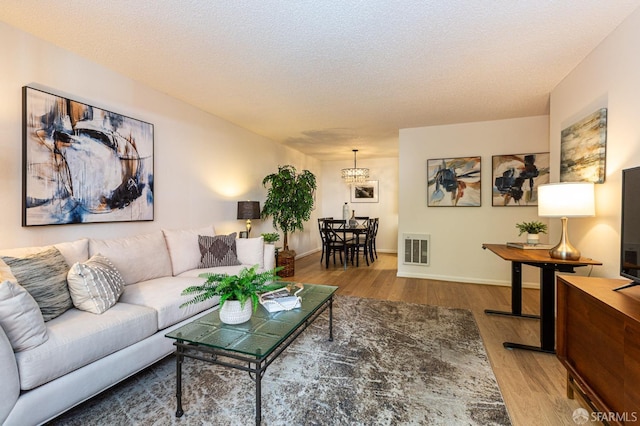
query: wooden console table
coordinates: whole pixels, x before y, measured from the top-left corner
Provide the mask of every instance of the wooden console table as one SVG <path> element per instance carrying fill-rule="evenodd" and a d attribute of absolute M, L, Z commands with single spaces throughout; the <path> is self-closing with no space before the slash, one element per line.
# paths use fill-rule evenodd
<path fill-rule="evenodd" d="M 636 424 L 640 418 L 640 286 L 617 291 L 612 290 L 626 281 L 621 280 L 598 278 L 559 276 L 557 281 L 558 301 L 558 314 L 557 332 L 558 338 L 557 357 L 567 369 L 567 397 L 573 398 L 574 391 L 579 393 L 594 410 L 603 413 L 615 413 L 615 418 L 608 418 L 610 424 Z"/>
<path fill-rule="evenodd" d="M 555 354 L 555 272 L 574 272 L 575 267 L 594 265 L 602 265 L 602 263 L 588 258 L 581 258 L 576 261 L 551 258 L 547 250 L 523 249 L 509 247 L 504 244 L 483 244 L 483 249 L 488 249 L 503 259 L 512 263 L 512 275 L 511 279 L 512 285 L 512 312 L 488 310 L 484 313 L 531 318 L 540 318 L 540 347 L 509 342 L 503 342 L 504 347 L 510 349 L 523 349 Z M 522 314 L 522 264 L 524 264 L 540 268 L 540 316 Z"/>

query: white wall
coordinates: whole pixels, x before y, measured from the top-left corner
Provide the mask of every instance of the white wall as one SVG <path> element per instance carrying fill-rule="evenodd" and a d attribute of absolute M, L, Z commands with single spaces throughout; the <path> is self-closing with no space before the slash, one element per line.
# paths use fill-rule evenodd
<path fill-rule="evenodd" d="M 49 244 L 83 237 L 108 238 L 155 231 L 164 228 L 195 227 L 213 223 L 218 234 L 244 230 L 244 222 L 236 220 L 236 201 L 250 199 L 264 202 L 266 191 L 261 184 L 263 176 L 276 171 L 279 164 L 292 164 L 299 170 L 310 169 L 321 182 L 320 162 L 158 92 L 107 69 L 0 22 L 0 62 L 2 66 L 0 77 L 0 196 L 1 248 Z M 155 138 L 155 221 L 141 222 L 29 227 L 21 227 L 22 167 L 22 145 L 21 88 L 25 84 L 154 124 Z M 290 237 L 290 246 L 302 253 L 317 249 L 315 218 L 305 230 Z M 273 230 L 271 221 L 253 220 L 252 236 Z"/>
<path fill-rule="evenodd" d="M 538 220 L 537 207 L 492 207 L 492 155 L 498 155 L 548 152 L 548 116 L 538 116 L 514 119 L 405 129 L 400 129 L 399 194 L 399 219 L 398 240 L 405 233 L 429 234 L 431 242 L 430 266 L 404 265 L 402 255 L 398 260 L 398 276 L 415 277 L 452 281 L 508 285 L 510 281 L 510 264 L 490 252 L 482 250 L 482 243 L 504 243 L 508 241 L 524 241 L 524 236 L 519 237 L 515 224 L 522 221 Z M 481 207 L 427 207 L 427 159 L 481 156 Z M 538 286 L 538 269 L 525 266 L 523 280 L 525 285 Z M 546 242 L 543 234 L 540 242 Z"/>
<path fill-rule="evenodd" d="M 337 161 L 326 161 L 322 163 L 322 208 L 317 217 L 327 217 L 342 218 L 342 208 L 345 202 L 349 203 L 350 209 L 355 210 L 356 216 L 378 217 L 380 221 L 376 244 L 377 252 L 397 253 L 398 207 L 398 158 L 384 158 L 380 159 L 358 159 L 358 166 L 369 168 L 370 172 L 370 180 L 377 180 L 379 184 L 379 196 L 378 203 L 351 203 L 351 187 L 341 180 L 341 169 L 353 166 L 353 160 Z"/>
<path fill-rule="evenodd" d="M 596 185 L 596 218 L 569 219 L 569 239 L 584 255 L 603 262 L 603 267 L 594 267 L 592 275 L 614 278 L 619 277 L 621 177 L 621 169 L 640 166 L 640 58 L 637 45 L 640 40 L 640 9 L 627 19 L 552 91 L 550 101 L 550 139 L 552 170 L 552 181 L 559 181 L 560 148 L 561 130 L 602 107 L 608 108 L 606 159 L 606 178 L 603 184 Z M 552 223 L 554 232 L 559 233 L 560 223 Z"/>

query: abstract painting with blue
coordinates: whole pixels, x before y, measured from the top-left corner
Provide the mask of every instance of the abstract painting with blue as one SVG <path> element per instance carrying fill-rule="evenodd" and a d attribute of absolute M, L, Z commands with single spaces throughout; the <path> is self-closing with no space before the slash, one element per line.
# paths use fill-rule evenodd
<path fill-rule="evenodd" d="M 129 221 L 144 221 L 153 220 L 153 154 L 154 132 L 153 125 L 148 123 L 29 87 L 23 87 L 23 147 L 24 151 L 23 182 L 23 226 Z"/>
<path fill-rule="evenodd" d="M 463 157 L 443 159 L 431 159 L 427 160 L 428 182 L 428 206 L 473 207 L 481 206 L 481 156 L 475 156 L 473 157 Z"/>
<path fill-rule="evenodd" d="M 498 155 L 492 157 L 492 205 L 497 207 L 504 206 L 537 206 L 538 202 L 537 189 L 539 185 L 549 182 L 549 152 L 541 153 Z"/>

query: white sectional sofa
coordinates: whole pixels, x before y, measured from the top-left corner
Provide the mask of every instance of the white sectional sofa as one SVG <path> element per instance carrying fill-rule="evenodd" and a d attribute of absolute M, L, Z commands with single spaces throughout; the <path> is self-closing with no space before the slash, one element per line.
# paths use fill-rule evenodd
<path fill-rule="evenodd" d="M 85 239 L 42 247 L 0 250 L 0 423 L 4 425 L 29 425 L 44 423 L 174 352 L 173 340 L 163 337 L 167 332 L 215 309 L 218 301 L 212 300 L 183 308 L 178 307 L 189 298 L 179 294 L 187 286 L 201 283 L 200 273 L 213 271 L 217 272 L 238 273 L 242 268 L 259 265 L 259 271 L 275 268 L 274 246 L 263 243 L 262 238 L 240 239 L 230 236 L 234 241 L 239 264 L 200 269 L 201 254 L 198 242 L 201 235 L 212 237 L 216 234 L 212 226 L 199 229 L 167 230 L 126 238 L 103 240 Z M 26 259 L 27 265 L 45 257 L 43 253 L 63 256 L 65 262 L 58 262 L 67 276 L 73 307 L 44 322 L 52 314 L 44 309 L 27 282 L 31 279 L 22 269 L 20 279 L 15 274 L 23 264 L 15 263 Z M 105 268 L 96 267 L 98 261 L 103 261 Z M 222 236 L 217 236 L 210 241 L 219 242 Z M 85 290 L 89 292 L 88 298 L 82 299 Z M 34 270 L 45 266 L 35 263 Z M 102 296 L 90 292 L 103 291 Z M 89 272 L 80 272 L 84 266 Z"/>

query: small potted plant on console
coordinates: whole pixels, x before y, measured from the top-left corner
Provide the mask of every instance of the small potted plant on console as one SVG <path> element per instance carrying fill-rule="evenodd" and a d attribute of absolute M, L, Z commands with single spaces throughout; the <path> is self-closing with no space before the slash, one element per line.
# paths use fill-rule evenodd
<path fill-rule="evenodd" d="M 529 222 L 525 222 L 517 223 L 516 227 L 519 231 L 519 236 L 523 234 L 523 233 L 527 233 L 527 244 L 535 245 L 539 243 L 539 233 L 547 233 L 547 225 L 539 221 L 533 221 Z"/>

